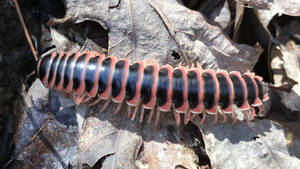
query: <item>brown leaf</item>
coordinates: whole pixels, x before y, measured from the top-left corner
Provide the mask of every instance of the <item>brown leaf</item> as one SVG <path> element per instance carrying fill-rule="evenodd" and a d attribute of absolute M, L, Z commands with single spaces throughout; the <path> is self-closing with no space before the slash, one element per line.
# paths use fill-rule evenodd
<path fill-rule="evenodd" d="M 68 164 L 75 165 L 76 161 L 77 138 L 79 136 L 74 107 L 60 107 L 60 105 L 52 105 L 55 107 L 59 107 L 59 111 L 50 113 L 49 112 L 48 96 L 49 90 L 45 88 L 39 80 L 36 80 L 30 88 L 25 99 L 25 103 L 21 104 L 22 109 L 17 113 L 24 114 L 20 117 L 19 122 L 16 126 L 15 143 L 15 148 L 12 160 L 15 162 L 10 165 L 11 168 L 22 168 L 26 169 L 33 168 L 66 168 Z M 58 100 L 57 96 L 52 96 L 52 98 Z M 56 95 L 53 91 L 51 95 Z"/>
<path fill-rule="evenodd" d="M 272 18 L 276 15 L 278 14 L 279 16 L 283 14 L 284 14 L 292 16 L 299 16 L 300 14 L 300 1 L 296 0 L 288 0 L 290 1 L 282 0 L 236 0 L 237 2 L 241 2 L 245 4 L 248 7 L 258 9 L 258 13 L 260 14 L 261 19 L 264 24 L 264 26 L 267 26 Z"/>
<path fill-rule="evenodd" d="M 282 99 L 283 97 L 282 103 L 288 108 L 294 111 L 300 111 L 299 103 L 300 101 L 300 89 L 299 85 L 300 81 L 300 71 L 299 56 L 300 48 L 297 44 L 296 46 L 292 41 L 289 41 L 286 45 L 286 46 L 282 44 L 279 49 L 280 51 L 279 56 L 281 57 L 274 57 L 272 61 L 272 63 L 273 69 L 275 73 L 274 75 L 275 85 L 278 86 L 289 84 L 291 88 L 291 90 L 289 93 L 282 91 L 281 94 Z"/>
<path fill-rule="evenodd" d="M 300 46 L 295 44 L 293 41 L 289 41 L 286 45 L 287 46 L 283 45 L 280 46 L 283 57 L 282 58 L 284 62 L 283 66 L 286 72 L 288 78 L 292 79 L 294 81 L 299 84 L 300 82 L 300 62 L 299 64 L 300 56 Z"/>
<path fill-rule="evenodd" d="M 80 136 L 78 140 L 78 165 L 84 164 L 88 164 L 90 166 L 94 166 L 97 162 L 99 160 L 105 156 L 107 156 L 101 163 L 103 168 L 134 168 L 134 161 L 135 161 L 137 152 L 142 143 L 142 137 L 140 136 L 141 128 L 141 124 L 129 120 L 124 117 L 126 113 L 122 111 L 118 114 L 113 114 L 113 108 L 109 108 L 104 112 L 100 114 L 99 109 L 92 110 L 92 113 L 96 115 L 94 116 L 87 117 L 83 125 L 82 131 Z M 106 155 L 110 154 L 109 156 Z"/>
<path fill-rule="evenodd" d="M 300 14 L 300 2 L 297 0 L 288 0 L 290 1 L 282 0 L 237 0 L 235 1 L 244 2 L 244 4 L 247 4 L 247 6 L 258 9 L 272 10 L 278 13 L 279 15 L 284 14 L 294 16 L 299 16 Z"/>
<path fill-rule="evenodd" d="M 277 36 L 276 38 L 280 43 L 273 48 L 271 65 L 274 73 L 274 82 L 275 86 L 289 85 L 291 91 L 289 92 L 281 91 L 280 94 L 282 99 L 282 103 L 291 110 L 296 111 L 300 110 L 299 104 L 300 100 L 300 86 L 299 88 L 300 80 L 300 46 L 293 41 L 299 32 L 300 24 L 298 21 L 294 21 L 289 24 L 281 27 L 277 24 L 275 25 L 277 30 Z"/>
<path fill-rule="evenodd" d="M 171 55 L 174 51 L 178 53 L 182 56 L 186 53 L 190 62 L 199 62 L 206 68 L 247 71 L 247 69 L 251 69 L 256 62 L 261 51 L 246 45 L 240 45 L 233 42 L 225 35 L 219 27 L 213 26 L 206 22 L 201 13 L 191 10 L 174 0 L 169 0 L 164 2 L 156 1 L 152 2 L 161 10 L 161 14 L 166 17 L 177 37 L 179 44 L 170 36 L 170 29 L 166 29 L 165 24 L 158 13 L 151 6 L 147 1 L 131 1 L 132 21 L 131 23 L 128 2 L 122 0 L 117 8 L 109 8 L 105 1 L 79 1 L 78 5 L 74 5 L 74 1 L 66 1 L 67 15 L 71 21 L 78 23 L 87 20 L 92 20 L 101 24 L 104 28 L 109 29 L 109 54 L 121 57 L 128 57 L 134 60 L 136 52 L 136 60 L 142 60 L 148 58 L 157 59 L 160 64 L 165 64 L 167 63 L 175 65 L 183 60 L 174 60 Z M 132 36 L 134 33 L 136 42 L 134 42 Z M 133 23 L 135 33 L 132 32 L 132 25 Z"/>
<path fill-rule="evenodd" d="M 143 137 L 144 141 L 143 145 L 143 149 L 139 152 L 136 164 L 138 168 L 176 168 L 176 166 L 180 166 L 183 168 L 195 169 L 203 165 L 210 165 L 206 153 L 200 153 L 198 149 L 204 149 L 204 145 L 201 134 L 195 125 L 191 124 L 191 123 L 186 126 L 176 126 L 175 122 L 170 116 L 170 114 L 164 114 L 161 118 L 158 126 L 154 126 L 150 124 L 145 125 L 143 129 Z"/>
<path fill-rule="evenodd" d="M 203 134 L 203 139 L 206 144 L 206 149 L 211 161 L 212 168 L 220 168 L 224 169 L 237 168 L 291 168 L 296 169 L 300 164 L 299 159 L 290 155 L 293 154 L 298 154 L 295 156 L 299 156 L 298 150 L 294 150 L 288 145 L 286 143 L 285 133 L 283 128 L 269 120 L 259 120 L 261 121 L 247 123 L 239 122 L 233 126 L 229 124 L 217 124 L 216 126 L 202 125 L 197 125 Z M 297 139 L 295 144 L 298 144 Z"/>

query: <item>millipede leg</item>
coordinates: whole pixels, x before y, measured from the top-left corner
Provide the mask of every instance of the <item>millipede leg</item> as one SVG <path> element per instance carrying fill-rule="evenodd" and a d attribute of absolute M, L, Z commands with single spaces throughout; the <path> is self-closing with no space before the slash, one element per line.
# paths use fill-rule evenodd
<path fill-rule="evenodd" d="M 67 95 L 69 94 L 64 91 L 66 90 L 62 90 L 62 95 L 65 97 L 69 96 Z"/>
<path fill-rule="evenodd" d="M 191 69 L 195 67 L 195 64 L 193 62 L 191 65 Z"/>
<path fill-rule="evenodd" d="M 83 101 L 85 97 L 85 95 L 80 95 L 72 94 L 72 97 L 75 103 L 78 105 L 83 102 Z"/>
<path fill-rule="evenodd" d="M 202 70 L 203 69 L 201 64 L 198 62 L 197 63 L 197 68 L 201 69 Z"/>
<path fill-rule="evenodd" d="M 203 124 L 204 120 L 205 122 L 206 116 L 206 111 L 204 107 L 204 110 L 202 112 L 202 119 L 200 120 L 200 124 Z"/>
<path fill-rule="evenodd" d="M 132 121 L 135 119 L 137 112 L 139 108 L 137 105 L 134 110 L 134 112 L 131 118 Z M 131 112 L 132 111 L 128 111 L 128 118 L 130 118 Z"/>
<path fill-rule="evenodd" d="M 144 121 L 143 120 L 144 115 L 145 111 L 146 110 L 142 107 L 140 118 L 140 122 Z"/>
<path fill-rule="evenodd" d="M 124 100 L 120 103 L 119 103 L 116 109 L 113 113 L 116 114 L 119 112 L 123 104 Z"/>
<path fill-rule="evenodd" d="M 234 125 L 237 121 L 237 116 L 235 110 L 234 112 L 233 110 L 232 115 L 233 120 L 231 124 Z"/>
<path fill-rule="evenodd" d="M 111 94 L 106 101 L 104 105 L 100 111 L 101 112 L 103 112 L 107 107 L 110 103 L 112 99 L 112 98 Z"/>
<path fill-rule="evenodd" d="M 90 107 L 95 105 L 99 103 L 101 100 L 101 99 L 98 95 L 98 98 L 94 101 L 91 103 L 87 105 L 90 106 Z"/>
<path fill-rule="evenodd" d="M 132 110 L 132 106 L 128 105 L 127 110 L 127 118 L 129 118 Z M 131 120 L 133 120 L 132 118 Z"/>
<path fill-rule="evenodd" d="M 191 117 L 190 115 L 189 121 L 195 118 L 198 114 L 194 113 L 192 113 Z"/>
<path fill-rule="evenodd" d="M 191 114 L 190 116 L 190 112 L 188 109 L 188 111 L 184 113 L 184 124 L 187 124 L 189 121 Z"/>
<path fill-rule="evenodd" d="M 218 109 L 223 118 L 224 119 L 220 121 L 220 123 L 224 123 L 227 122 L 227 117 L 223 110 L 218 106 Z"/>
<path fill-rule="evenodd" d="M 176 121 L 176 125 L 179 126 L 180 124 L 180 117 L 179 113 L 175 110 L 175 106 L 176 105 L 172 104 L 172 110 L 174 117 Z"/>
<path fill-rule="evenodd" d="M 82 102 L 83 103 L 85 103 L 91 100 L 93 97 L 87 96 L 86 97 Z"/>
<path fill-rule="evenodd" d="M 149 124 L 152 119 L 152 117 L 156 109 L 156 107 L 155 107 L 151 109 L 149 117 L 147 122 L 148 122 Z"/>
<path fill-rule="evenodd" d="M 258 108 L 259 109 L 258 114 L 260 116 L 262 116 L 262 112 L 264 111 L 264 105 L 262 104 L 263 105 L 259 105 Z"/>
<path fill-rule="evenodd" d="M 156 114 L 155 124 L 157 127 L 159 119 L 161 111 L 159 109 Z"/>
<path fill-rule="evenodd" d="M 139 99 L 135 107 L 134 112 L 132 116 L 131 120 L 135 120 L 134 119 L 141 105 L 142 101 L 142 99 Z M 128 119 L 130 116 L 130 114 L 128 114 Z M 142 108 L 140 109 L 143 109 L 143 105 Z M 130 111 L 130 113 L 131 113 L 131 112 Z"/>
<path fill-rule="evenodd" d="M 251 106 L 249 112 L 251 116 L 251 120 L 255 118 L 255 109 L 252 107 Z"/>
<path fill-rule="evenodd" d="M 246 122 L 249 122 L 249 119 L 247 113 L 244 111 L 242 111 L 242 112 L 244 116 L 244 120 L 245 118 Z"/>
<path fill-rule="evenodd" d="M 211 126 L 216 124 L 218 120 L 218 113 L 215 113 L 214 116 L 214 121 L 210 124 Z"/>

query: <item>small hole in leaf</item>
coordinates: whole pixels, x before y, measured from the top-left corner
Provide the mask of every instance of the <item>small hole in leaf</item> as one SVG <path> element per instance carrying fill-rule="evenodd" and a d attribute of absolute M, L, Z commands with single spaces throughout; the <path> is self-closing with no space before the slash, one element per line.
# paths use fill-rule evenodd
<path fill-rule="evenodd" d="M 173 56 L 174 60 L 179 60 L 180 58 L 180 57 L 179 53 L 178 53 L 174 51 L 173 51 L 171 55 Z"/>
<path fill-rule="evenodd" d="M 252 138 L 255 142 L 256 140 L 256 139 L 260 138 L 257 136 L 253 136 Z"/>

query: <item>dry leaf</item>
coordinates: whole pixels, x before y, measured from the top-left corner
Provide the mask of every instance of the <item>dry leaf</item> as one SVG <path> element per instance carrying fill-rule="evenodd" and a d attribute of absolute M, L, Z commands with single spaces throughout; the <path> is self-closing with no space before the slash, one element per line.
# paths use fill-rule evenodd
<path fill-rule="evenodd" d="M 210 25 L 199 12 L 193 11 L 174 0 L 163 1 L 165 2 L 155 1 L 153 2 L 158 10 L 154 9 L 148 1 L 120 1 L 118 7 L 113 7 L 109 8 L 109 4 L 104 1 L 80 1 L 76 4 L 72 1 L 66 1 L 67 16 L 70 21 L 78 23 L 87 20 L 92 20 L 101 24 L 104 28 L 109 29 L 109 41 L 108 54 L 120 57 L 129 57 L 132 61 L 137 60 L 142 60 L 146 58 L 157 59 L 160 64 L 164 64 L 168 63 L 174 65 L 182 60 L 174 60 L 171 54 L 175 51 L 179 53 L 183 58 L 185 54 L 190 62 L 199 62 L 206 68 L 247 71 L 247 68 L 251 70 L 261 51 L 246 45 L 240 45 L 233 42 L 225 35 L 219 27 Z M 169 23 L 171 29 L 167 29 L 165 23 L 161 20 L 161 15 L 166 17 Z M 176 42 L 169 32 L 176 32 Z"/>
<path fill-rule="evenodd" d="M 100 163 L 103 168 L 134 168 L 135 165 L 134 162 L 139 149 L 142 143 L 142 138 L 140 135 L 141 129 L 141 124 L 137 122 L 133 122 L 127 119 L 124 111 L 123 111 L 117 115 L 113 114 L 113 109 L 112 108 L 102 113 L 99 112 L 99 109 L 92 110 L 96 116 L 87 117 L 83 125 L 82 131 L 78 141 L 78 150 L 77 154 L 78 162 L 77 160 L 79 166 L 85 163 L 92 167 L 96 165 L 97 161 L 102 159 L 101 163 Z M 105 159 L 103 160 L 103 156 Z"/>
<path fill-rule="evenodd" d="M 298 21 L 294 21 L 282 28 L 278 25 L 276 25 L 277 31 L 277 39 L 280 44 L 273 48 L 273 52 L 272 59 L 271 64 L 272 62 L 272 68 L 274 72 L 274 82 L 275 86 L 289 85 L 291 92 L 283 92 L 285 91 L 280 92 L 281 98 L 282 98 L 282 102 L 285 106 L 291 110 L 296 111 L 300 111 L 300 105 L 299 107 L 300 97 L 300 86 L 299 88 L 300 80 L 300 46 L 296 44 L 291 39 L 298 34 L 297 28 L 300 28 L 300 25 Z"/>
<path fill-rule="evenodd" d="M 161 118 L 158 126 L 154 126 L 151 124 L 144 125 L 143 129 L 142 134 L 144 141 L 143 145 L 143 149 L 139 152 L 136 163 L 139 168 L 175 168 L 180 165 L 183 168 L 196 169 L 200 166 L 206 165 L 210 165 L 208 162 L 208 158 L 204 150 L 204 145 L 201 134 L 196 126 L 191 123 L 185 126 L 183 125 L 177 127 L 173 119 L 170 114 L 164 114 Z M 203 148 L 203 152 L 201 151 Z"/>
<path fill-rule="evenodd" d="M 266 169 L 281 168 L 291 168 L 296 169 L 300 165 L 299 152 L 296 147 L 292 146 L 295 150 L 290 145 L 286 144 L 285 134 L 283 129 L 279 126 L 268 120 L 263 120 L 246 124 L 247 123 L 239 122 L 233 126 L 229 124 L 218 124 L 213 127 L 204 125 L 199 125 L 199 128 L 203 134 L 203 138 L 206 145 L 206 150 L 210 158 L 212 167 L 217 169 L 241 168 L 262 168 Z M 295 144 L 299 144 L 297 141 Z M 291 155 L 297 155 L 295 157 Z"/>
<path fill-rule="evenodd" d="M 14 162 L 8 167 L 15 168 L 22 168 L 26 169 L 35 168 L 67 168 L 68 164 L 75 165 L 76 163 L 77 139 L 79 134 L 74 107 L 67 107 L 63 108 L 58 105 L 51 105 L 55 107 L 60 107 L 58 112 L 51 112 L 55 114 L 47 113 L 49 112 L 48 105 L 48 89 L 44 88 L 40 80 L 36 80 L 30 88 L 26 96 L 22 111 L 19 112 L 24 115 L 20 118 L 20 122 L 17 127 L 18 130 L 15 136 L 15 144 L 16 146 L 13 157 Z M 58 97 L 52 96 L 53 100 Z M 36 135 L 37 131 L 39 135 Z"/>
<path fill-rule="evenodd" d="M 268 26 L 268 25 L 270 21 L 274 16 L 278 14 L 280 16 L 283 14 L 294 16 L 299 16 L 300 14 L 300 1 L 296 0 L 288 0 L 290 1 L 282 0 L 237 0 L 235 1 L 242 2 L 247 6 L 253 8 L 258 9 L 258 13 L 260 14 L 261 20 L 264 24 L 264 26 Z"/>

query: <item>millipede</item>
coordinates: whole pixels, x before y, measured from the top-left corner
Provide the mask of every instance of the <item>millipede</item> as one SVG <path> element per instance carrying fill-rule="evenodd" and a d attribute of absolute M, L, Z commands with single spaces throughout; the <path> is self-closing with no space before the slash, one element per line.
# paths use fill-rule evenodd
<path fill-rule="evenodd" d="M 262 78 L 250 72 L 241 73 L 237 71 L 232 71 L 228 73 L 226 70 L 215 71 L 211 69 L 203 69 L 200 64 L 193 64 L 190 68 L 180 65 L 174 68 L 168 64 L 161 66 L 156 62 L 151 62 L 139 61 L 132 63 L 126 58 L 119 59 L 114 56 L 106 56 L 94 51 L 86 51 L 82 52 L 53 52 L 46 54 L 39 59 L 37 69 L 37 73 L 44 86 L 48 88 L 52 88 L 65 94 L 70 94 L 76 104 L 89 102 L 89 106 L 97 105 L 101 100 L 107 100 L 100 111 L 104 111 L 111 101 L 119 104 L 114 112 L 115 114 L 119 112 L 124 102 L 128 104 L 128 117 L 134 120 L 139 109 L 141 109 L 139 121 L 143 121 L 145 109 L 150 109 L 148 122 L 152 121 L 152 116 L 156 111 L 155 125 L 159 120 L 160 112 L 172 112 L 176 121 L 177 126 L 181 123 L 180 114 L 184 114 L 184 124 L 186 124 L 197 115 L 201 115 L 201 124 L 205 121 L 207 113 L 213 115 L 214 119 L 211 124 L 215 124 L 218 120 L 218 113 L 222 116 L 221 124 L 227 121 L 227 114 L 231 114 L 233 118 L 232 124 L 236 123 L 237 116 L 233 109 L 234 104 L 243 112 L 244 118 L 247 121 L 252 119 L 263 111 L 263 102 L 269 98 Z"/>

